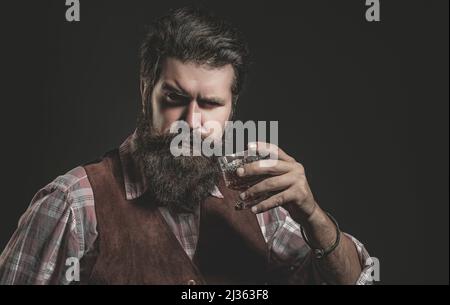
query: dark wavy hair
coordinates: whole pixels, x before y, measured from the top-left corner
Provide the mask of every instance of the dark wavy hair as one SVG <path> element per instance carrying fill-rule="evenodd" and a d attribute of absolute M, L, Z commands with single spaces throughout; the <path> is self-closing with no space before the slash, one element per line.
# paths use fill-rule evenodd
<path fill-rule="evenodd" d="M 234 70 L 234 79 L 232 87 L 233 99 L 233 108 L 242 89 L 249 63 L 249 51 L 248 46 L 242 34 L 229 23 L 215 16 L 210 12 L 197 7 L 185 7 L 170 11 L 167 15 L 157 19 L 149 25 L 149 29 L 140 49 L 140 75 L 141 79 L 149 89 L 146 96 L 145 107 L 146 112 L 150 110 L 148 99 L 155 84 L 159 80 L 163 58 L 173 57 L 184 62 L 194 62 L 200 64 L 206 64 L 213 67 L 221 67 L 231 63 Z"/>

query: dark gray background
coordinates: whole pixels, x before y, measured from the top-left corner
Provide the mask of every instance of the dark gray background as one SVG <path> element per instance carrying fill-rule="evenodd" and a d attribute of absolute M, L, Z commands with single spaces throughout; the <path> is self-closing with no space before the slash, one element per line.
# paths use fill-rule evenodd
<path fill-rule="evenodd" d="M 365 243 L 370 253 L 380 259 L 382 284 L 448 283 L 449 258 L 448 187 L 448 67 L 448 0 L 394 1 L 381 0 L 381 23 L 365 22 L 365 0 L 339 1 L 205 1 L 209 6 L 241 28 L 248 38 L 255 59 L 247 88 L 239 104 L 238 119 L 278 120 L 280 127 L 280 146 L 305 165 L 311 186 L 321 206 L 335 215 L 343 228 Z M 144 25 L 170 8 L 189 3 L 185 1 L 81 1 L 81 23 L 65 22 L 65 0 L 42 1 L 6 1 L 1 4 L 1 122 L 2 198 L 0 208 L 0 245 L 3 249 L 35 192 L 57 176 L 121 143 L 133 129 L 139 105 L 138 62 L 138 47 L 144 33 Z"/>

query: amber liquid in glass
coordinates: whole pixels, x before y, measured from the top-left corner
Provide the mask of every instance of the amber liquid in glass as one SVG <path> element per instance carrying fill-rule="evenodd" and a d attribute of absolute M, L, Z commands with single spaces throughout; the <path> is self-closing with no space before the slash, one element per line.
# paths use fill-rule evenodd
<path fill-rule="evenodd" d="M 236 172 L 237 169 L 245 164 L 268 158 L 270 156 L 264 157 L 258 154 L 254 155 L 249 155 L 248 150 L 242 153 L 225 156 L 220 158 L 219 161 L 226 186 L 232 190 L 236 190 L 241 192 L 256 184 L 264 179 L 268 177 L 268 175 L 253 176 L 249 176 L 239 177 Z M 264 195 L 257 198 L 253 198 L 246 201 L 238 199 L 235 204 L 235 208 L 238 210 L 246 209 L 260 202 L 268 197 L 268 195 Z"/>

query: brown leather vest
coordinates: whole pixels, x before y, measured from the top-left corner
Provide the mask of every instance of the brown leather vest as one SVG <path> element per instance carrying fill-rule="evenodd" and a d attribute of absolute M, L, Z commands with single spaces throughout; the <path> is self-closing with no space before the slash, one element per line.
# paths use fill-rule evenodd
<path fill-rule="evenodd" d="M 188 257 L 157 208 L 158 204 L 144 195 L 134 200 L 126 200 L 122 171 L 118 151 L 114 150 L 106 154 L 101 161 L 84 166 L 94 194 L 98 236 L 94 249 L 81 260 L 81 283 L 94 284 L 259 284 L 268 282 L 268 250 L 256 217 L 250 210 L 236 211 L 232 202 L 238 194 L 224 187 L 223 180 L 218 186 L 225 198 L 221 199 L 210 196 L 201 204 L 199 238 L 195 255 L 193 261 Z"/>

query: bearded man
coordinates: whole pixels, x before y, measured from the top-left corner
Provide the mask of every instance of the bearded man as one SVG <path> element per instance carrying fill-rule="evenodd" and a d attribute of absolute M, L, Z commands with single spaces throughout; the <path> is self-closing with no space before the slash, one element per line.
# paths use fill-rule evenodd
<path fill-rule="evenodd" d="M 348 234 L 341 233 L 336 220 L 319 207 L 308 184 L 303 166 L 281 149 L 273 145 L 265 146 L 276 153 L 278 160 L 271 166 L 262 166 L 262 161 L 246 164 L 235 171 L 239 177 L 266 177 L 239 194 L 225 187 L 215 156 L 173 156 L 170 145 L 175 136 L 170 127 L 174 122 L 183 121 L 190 127 L 190 135 L 210 136 L 212 131 L 205 127 L 208 121 L 218 122 L 222 128 L 232 116 L 247 73 L 249 52 L 242 35 L 228 23 L 196 8 L 180 8 L 153 22 L 141 48 L 141 67 L 140 71 L 142 106 L 136 129 L 119 148 L 106 153 L 101 159 L 80 166 L 57 178 L 38 192 L 19 222 L 19 226 L 0 257 L 0 284 L 310 284 L 364 284 L 371 281 L 370 259 L 362 244 Z M 238 211 L 233 207 L 237 196 L 246 201 L 270 193 L 269 197 L 248 209 Z M 68 276 L 68 263 L 73 259 L 79 263 L 79 274 Z M 255 148 L 262 149 L 261 142 Z"/>

